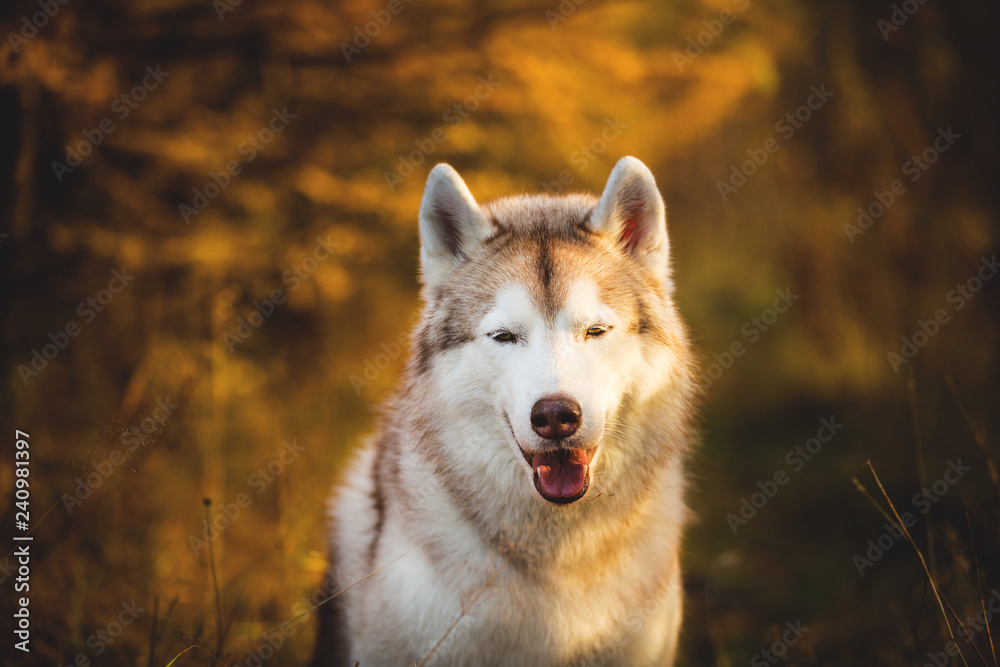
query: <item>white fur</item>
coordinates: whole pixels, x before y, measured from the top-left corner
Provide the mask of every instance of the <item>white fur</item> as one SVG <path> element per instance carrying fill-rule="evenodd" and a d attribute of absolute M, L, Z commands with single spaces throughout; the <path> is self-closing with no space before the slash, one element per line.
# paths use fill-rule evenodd
<path fill-rule="evenodd" d="M 603 303 L 594 280 L 577 279 L 554 318 L 544 318 L 530 292 L 516 281 L 496 292 L 471 341 L 438 353 L 426 374 L 408 376 L 414 385 L 388 419 L 403 426 L 394 432 L 400 483 L 384 487 L 384 517 L 377 536 L 373 478 L 389 474 L 372 470 L 377 458 L 370 446 L 361 451 L 332 507 L 336 580 L 343 587 L 363 579 L 376 567 L 393 563 L 341 595 L 351 647 L 344 664 L 366 667 L 422 664 L 483 666 L 672 665 L 682 609 L 679 550 L 685 520 L 683 455 L 689 436 L 690 391 L 682 381 L 688 369 L 685 336 L 666 295 L 659 295 L 662 320 L 676 326 L 676 349 L 629 332 L 628 316 L 615 303 Z M 544 500 L 533 487 L 532 470 L 520 452 L 545 446 L 530 427 L 530 411 L 537 400 L 559 392 L 579 401 L 584 421 L 574 437 L 581 447 L 597 446 L 586 497 L 559 507 Z M 438 287 L 490 232 L 484 216 L 456 172 L 441 164 L 431 173 L 421 210 L 422 262 L 425 287 Z M 649 171 L 640 161 L 628 157 L 615 168 L 590 224 L 599 233 L 617 234 L 625 220 L 638 218 L 640 236 L 633 252 L 668 284 L 669 266 L 663 205 Z M 433 202 L 443 193 L 453 220 L 460 220 L 457 254 L 442 240 Z M 499 343 L 488 334 L 501 329 L 517 335 L 517 343 Z M 610 328 L 603 336 L 586 338 L 586 329 L 598 325 Z M 416 428 L 430 417 L 431 434 Z"/>

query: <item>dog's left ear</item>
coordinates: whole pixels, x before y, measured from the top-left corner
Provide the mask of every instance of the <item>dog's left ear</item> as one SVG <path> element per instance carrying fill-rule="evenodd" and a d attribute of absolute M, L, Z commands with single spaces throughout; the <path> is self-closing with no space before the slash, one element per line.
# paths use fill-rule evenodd
<path fill-rule="evenodd" d="M 424 286 L 433 287 L 443 281 L 450 272 L 470 255 L 493 231 L 465 183 L 456 171 L 447 163 L 440 163 L 429 174 L 420 207 L 419 220 L 421 243 L 421 275 Z"/>
<path fill-rule="evenodd" d="M 665 278 L 669 289 L 669 242 L 666 229 L 666 217 L 665 206 L 652 174 L 643 162 L 631 156 L 625 156 L 617 163 L 610 176 L 604 191 L 587 224 L 590 229 L 599 234 L 614 235 L 625 252 L 650 268 L 658 276 Z"/>

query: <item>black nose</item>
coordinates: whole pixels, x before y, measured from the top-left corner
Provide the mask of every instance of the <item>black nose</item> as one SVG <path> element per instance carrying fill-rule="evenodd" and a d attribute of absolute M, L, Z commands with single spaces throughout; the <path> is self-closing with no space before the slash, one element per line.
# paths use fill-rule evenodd
<path fill-rule="evenodd" d="M 543 438 L 557 440 L 566 438 L 574 434 L 580 426 L 582 413 L 580 405 L 573 399 L 566 397 L 541 398 L 532 408 L 530 420 L 533 430 Z"/>

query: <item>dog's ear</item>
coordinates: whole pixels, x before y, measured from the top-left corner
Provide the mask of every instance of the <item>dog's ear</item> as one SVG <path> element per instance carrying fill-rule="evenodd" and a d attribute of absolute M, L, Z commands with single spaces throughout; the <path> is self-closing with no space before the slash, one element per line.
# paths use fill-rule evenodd
<path fill-rule="evenodd" d="M 421 276 L 425 286 L 432 287 L 438 284 L 480 244 L 492 234 L 492 229 L 462 178 L 449 164 L 441 163 L 432 170 L 428 178 L 419 211 L 419 223 L 421 242 Z"/>
<path fill-rule="evenodd" d="M 667 234 L 665 205 L 656 185 L 654 177 L 646 165 L 634 157 L 626 156 L 617 163 L 612 172 L 602 195 L 587 224 L 590 229 L 599 234 L 613 235 L 624 250 L 666 280 L 669 289 L 669 242 Z"/>

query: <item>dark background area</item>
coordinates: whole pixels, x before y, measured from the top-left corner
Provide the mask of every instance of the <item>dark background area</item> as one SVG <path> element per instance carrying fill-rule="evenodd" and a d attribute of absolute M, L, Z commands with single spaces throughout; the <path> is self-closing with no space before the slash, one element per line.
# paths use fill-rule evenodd
<path fill-rule="evenodd" d="M 4 554 L 14 547 L 14 429 L 31 434 L 31 655 L 13 650 L 13 557 L 3 560 L 0 655 L 4 664 L 157 665 L 180 664 L 302 664 L 310 653 L 314 623 L 304 616 L 274 652 L 251 640 L 301 613 L 322 582 L 325 498 L 398 375 L 406 354 L 399 346 L 417 308 L 417 209 L 426 173 L 439 160 L 455 165 L 480 201 L 512 192 L 601 188 L 618 157 L 634 154 L 652 168 L 666 200 L 680 304 L 703 357 L 708 392 L 692 502 L 698 516 L 685 549 L 687 604 L 681 665 L 771 664 L 764 654 L 792 623 L 809 628 L 780 658 L 785 665 L 923 665 L 945 650 L 949 634 L 914 547 L 887 534 L 885 519 L 852 480 L 889 509 L 865 462 L 870 460 L 899 512 L 915 517 L 911 532 L 940 591 L 963 621 L 1000 587 L 1000 484 L 997 473 L 1000 281 L 988 267 L 998 248 L 997 4 L 971 1 L 847 2 L 471 2 L 383 2 L 53 2 L 49 18 L 35 1 L 4 4 L 0 53 L 0 248 L 4 441 L 0 477 Z M 996 665 L 985 630 L 958 642 L 967 664 Z M 762 486 L 775 492 L 742 524 L 733 522 Z M 951 140 L 923 170 L 912 161 L 950 131 Z M 843 425 L 827 443 L 810 443 L 825 418 Z M 797 297 L 785 313 L 768 312 L 785 290 Z M 856 229 L 859 206 L 877 214 L 866 230 Z M 287 125 L 265 139 L 276 109 Z M 787 452 L 821 444 L 809 461 Z M 123 288 L 112 271 L 133 276 Z M 283 303 L 263 304 L 278 289 Z"/>

